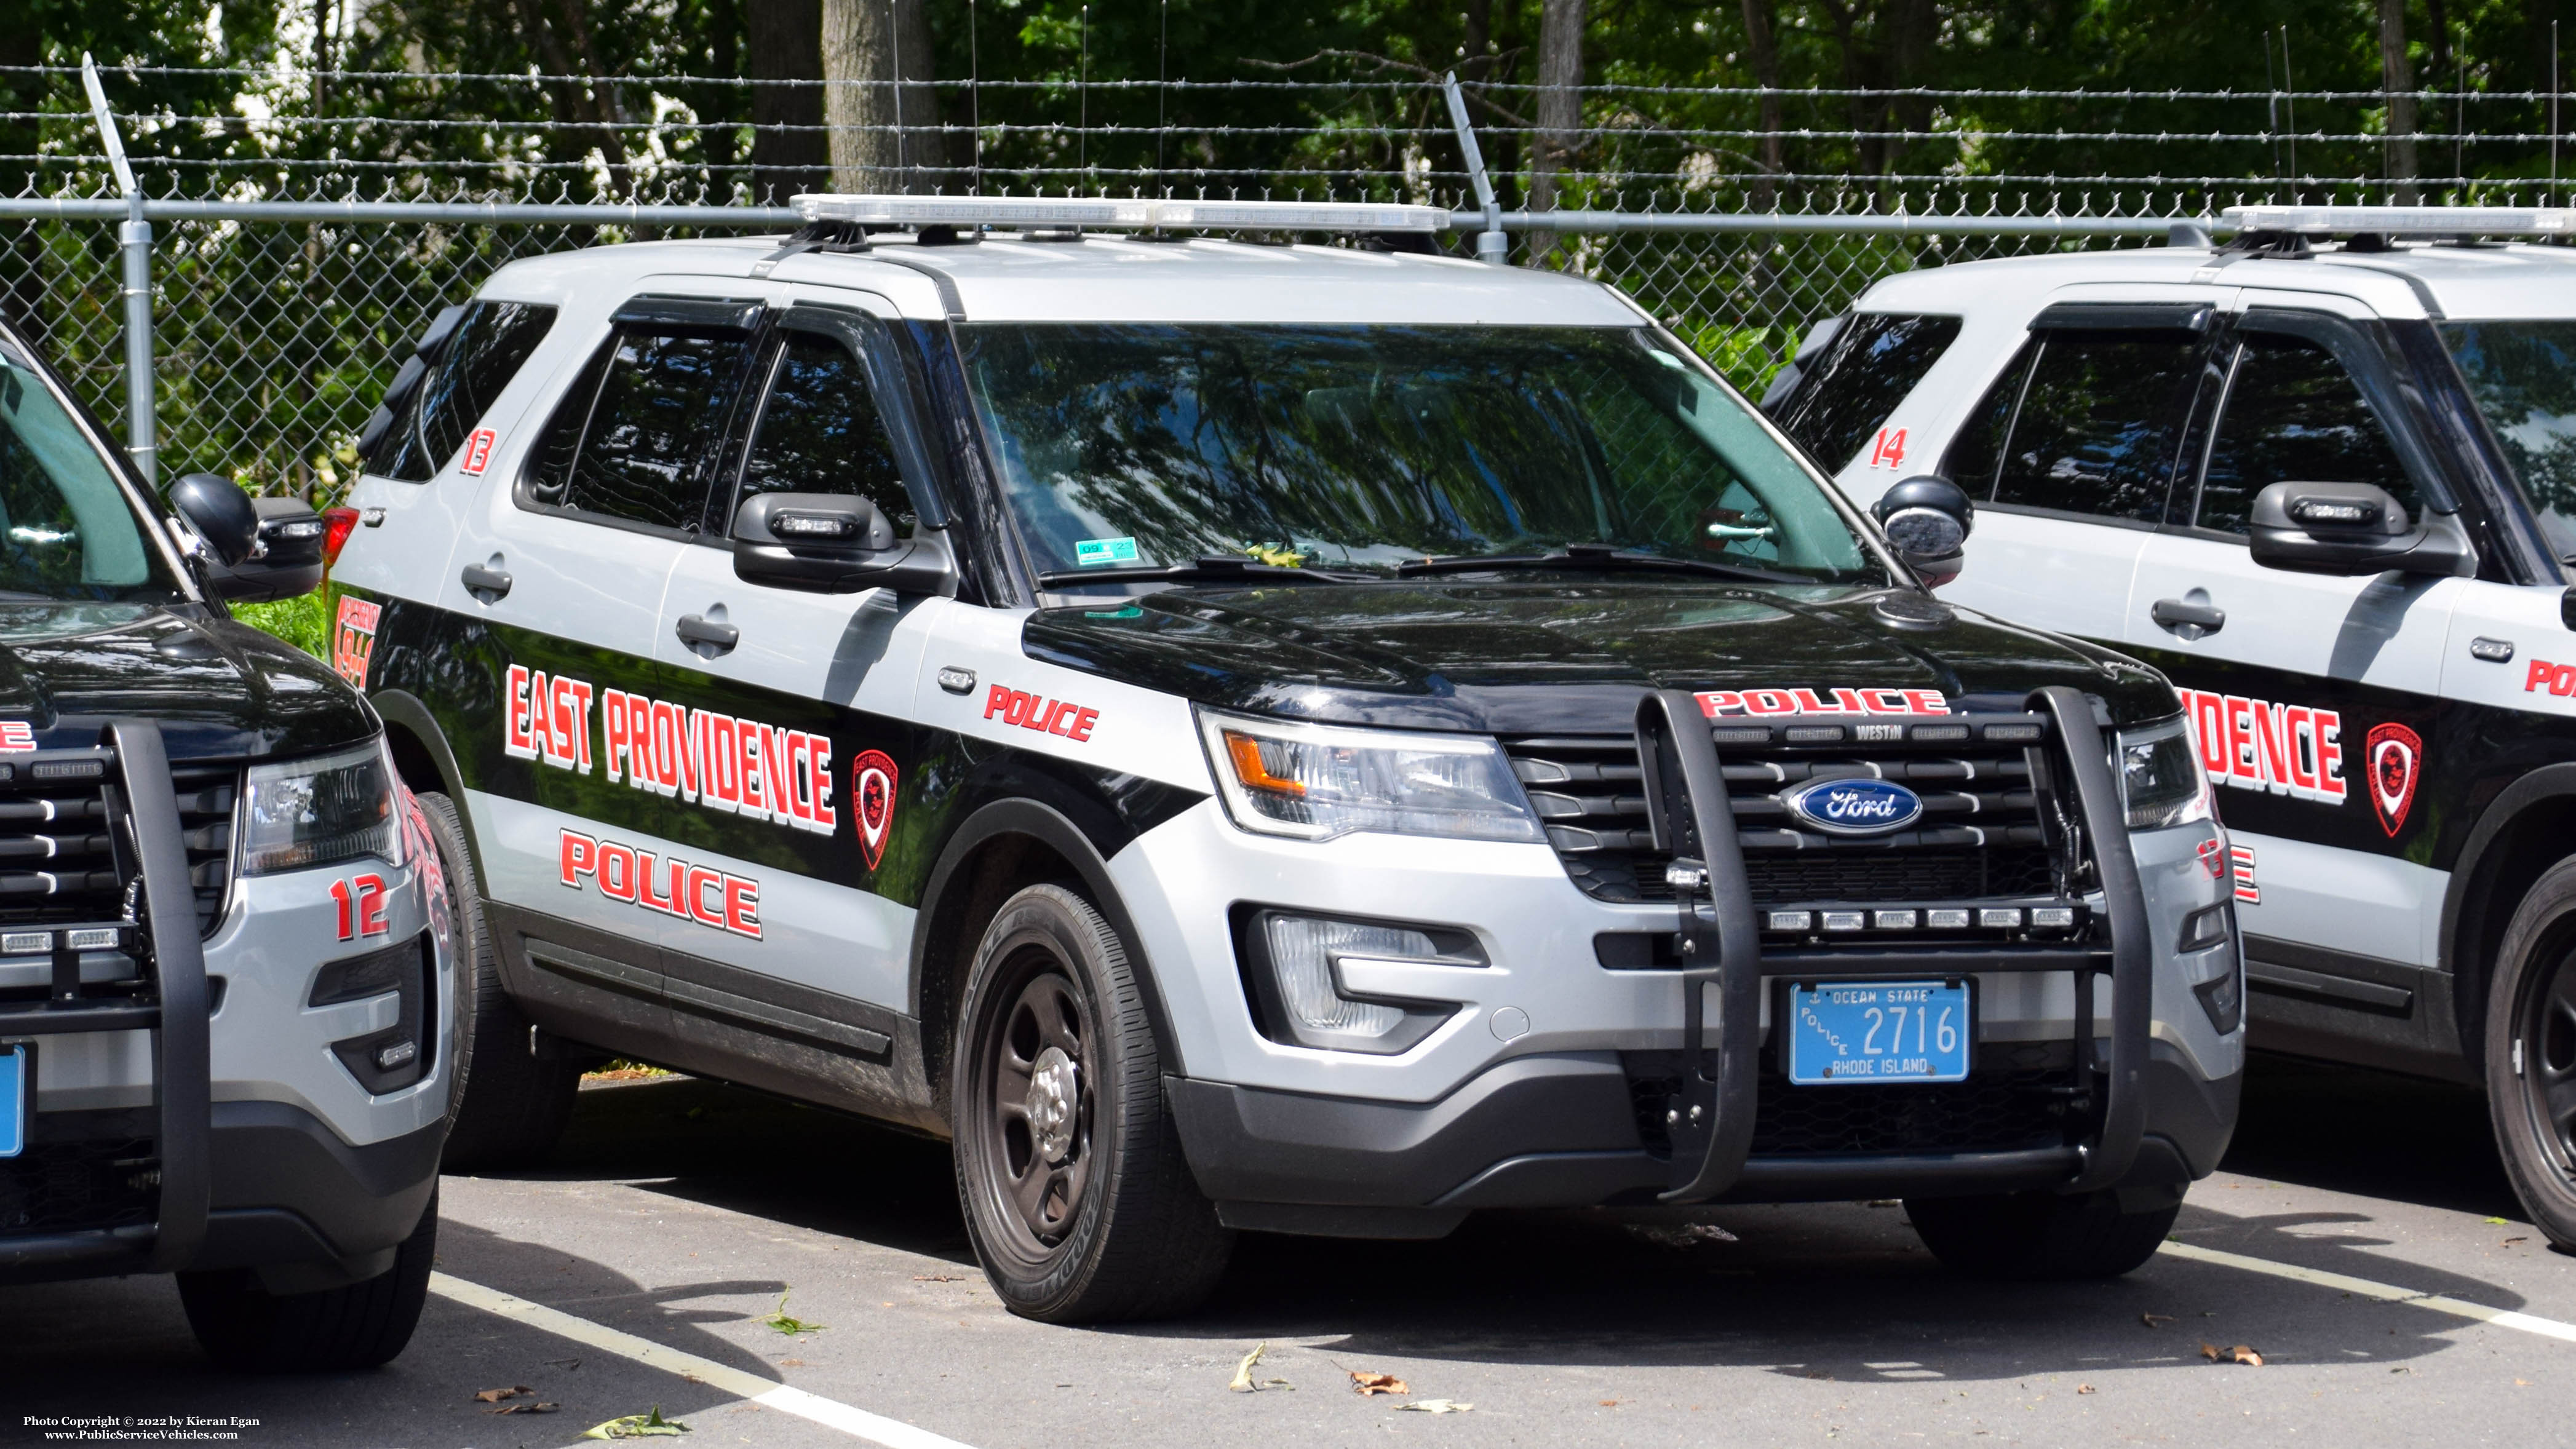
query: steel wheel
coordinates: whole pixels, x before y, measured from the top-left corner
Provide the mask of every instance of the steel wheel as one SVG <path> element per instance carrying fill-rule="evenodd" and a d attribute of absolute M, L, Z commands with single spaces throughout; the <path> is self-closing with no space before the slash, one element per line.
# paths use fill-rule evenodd
<path fill-rule="evenodd" d="M 1092 1174 L 1097 1064 L 1091 1013 L 1083 992 L 1051 951 L 1034 944 L 1022 947 L 1004 965 L 1014 989 L 995 997 L 1007 1002 L 987 1024 L 979 1050 L 986 1190 L 1006 1212 L 997 1216 L 1011 1225 L 1006 1247 L 1028 1262 L 1042 1262 L 1060 1247 L 1077 1218 Z"/>

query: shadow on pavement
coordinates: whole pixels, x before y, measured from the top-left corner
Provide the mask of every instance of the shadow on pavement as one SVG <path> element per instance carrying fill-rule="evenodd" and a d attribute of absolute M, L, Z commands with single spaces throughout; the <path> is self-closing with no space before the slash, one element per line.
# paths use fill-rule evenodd
<path fill-rule="evenodd" d="M 2255 1053 L 2250 1060 L 2238 1130 L 2222 1167 L 2225 1171 L 2298 1185 L 2518 1221 L 2524 1219 L 2498 1156 L 2485 1096 L 2471 1087 Z"/>

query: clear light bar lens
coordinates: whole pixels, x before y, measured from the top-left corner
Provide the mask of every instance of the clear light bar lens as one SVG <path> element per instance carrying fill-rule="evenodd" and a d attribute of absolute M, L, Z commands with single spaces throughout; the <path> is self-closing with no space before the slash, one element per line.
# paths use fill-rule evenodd
<path fill-rule="evenodd" d="M 2576 208 L 2251 205 L 2227 208 L 2221 219 L 2241 230 L 2306 233 L 2458 236 L 2465 235 L 2559 235 L 2576 232 Z"/>
<path fill-rule="evenodd" d="M 938 225 L 1019 228 L 1093 227 L 1123 229 L 1291 230 L 1436 232 L 1449 228 L 1450 215 L 1446 208 L 1390 204 L 1089 198 L 893 196 L 882 195 L 798 194 L 790 202 L 807 220 L 901 227 Z"/>

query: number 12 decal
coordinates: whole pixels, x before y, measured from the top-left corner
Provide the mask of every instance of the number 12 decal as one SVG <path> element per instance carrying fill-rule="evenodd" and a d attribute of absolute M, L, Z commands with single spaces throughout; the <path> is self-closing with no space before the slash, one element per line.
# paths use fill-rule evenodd
<path fill-rule="evenodd" d="M 389 891 L 385 878 L 373 873 L 365 873 L 346 881 L 333 881 L 329 892 L 337 907 L 337 936 L 342 941 L 384 935 L 390 930 L 386 915 Z"/>

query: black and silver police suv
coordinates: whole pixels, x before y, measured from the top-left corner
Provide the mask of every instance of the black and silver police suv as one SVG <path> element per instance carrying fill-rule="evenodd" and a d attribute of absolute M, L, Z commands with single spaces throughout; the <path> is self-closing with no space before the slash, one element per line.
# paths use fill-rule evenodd
<path fill-rule="evenodd" d="M 172 1271 L 193 1330 L 218 1362 L 245 1368 L 352 1368 L 384 1363 L 410 1339 L 431 1273 L 439 1151 L 461 1069 L 448 945 L 452 911 L 426 821 L 397 776 L 374 711 L 323 663 L 229 618 L 224 600 L 289 598 L 320 583 L 325 523 L 299 502 L 250 499 L 230 481 L 200 473 L 177 480 L 168 517 L 18 332 L 0 322 L 0 1284 Z"/>
<path fill-rule="evenodd" d="M 559 1129 L 584 1053 L 613 1051 L 953 1138 L 964 1215 L 992 1283 L 1017 1312 L 1068 1322 L 1184 1310 L 1221 1271 L 1233 1231 L 1437 1237 L 1479 1207 L 1903 1197 L 1929 1246 L 1958 1269 L 2020 1278 L 2120 1274 L 2146 1259 L 2230 1137 L 2241 1070 L 2240 983 L 2219 834 L 2173 690 L 2122 656 L 1936 603 L 1919 577 L 1955 569 L 1970 513 L 1955 489 L 1926 483 L 1865 519 L 1707 367 L 1612 289 L 1419 253 L 1445 214 L 1418 208 L 817 197 L 799 236 L 613 247 L 512 263 L 429 330 L 374 427 L 340 578 L 340 634 L 410 781 L 464 823 L 449 875 L 471 898 L 478 1043 L 451 1161 L 528 1160 Z M 1360 232 L 1358 247 L 1125 237 L 1098 228 Z"/>

